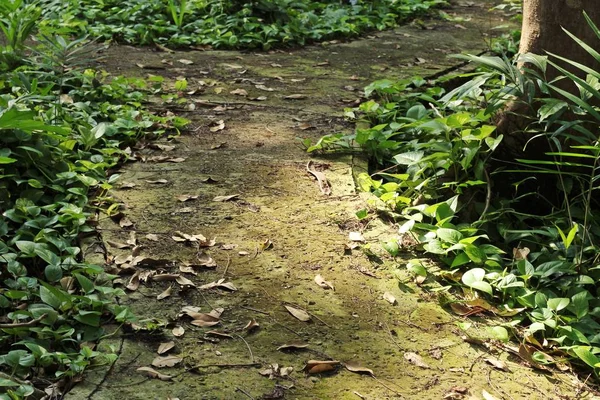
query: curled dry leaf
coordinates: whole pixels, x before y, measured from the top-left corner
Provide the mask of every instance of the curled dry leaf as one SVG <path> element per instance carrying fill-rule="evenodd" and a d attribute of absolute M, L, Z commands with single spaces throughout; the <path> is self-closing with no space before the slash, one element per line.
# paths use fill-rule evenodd
<path fill-rule="evenodd" d="M 108 240 L 105 242 L 110 245 L 112 247 L 119 249 L 127 249 L 132 247 L 132 245 Z"/>
<path fill-rule="evenodd" d="M 340 365 L 340 361 L 329 361 L 309 360 L 304 368 L 304 371 L 309 374 L 316 374 L 333 371 L 337 369 Z"/>
<path fill-rule="evenodd" d="M 324 278 L 319 274 L 315 276 L 314 280 L 317 285 L 321 287 L 321 288 L 334 290 L 334 287 L 332 283 L 324 280 Z"/>
<path fill-rule="evenodd" d="M 307 322 L 311 320 L 311 319 L 310 315 L 306 312 L 302 310 L 292 307 L 288 306 L 284 306 L 290 314 L 299 320 L 303 322 Z"/>
<path fill-rule="evenodd" d="M 166 184 L 169 182 L 165 179 L 159 179 L 157 180 L 146 180 L 147 183 L 152 184 Z"/>
<path fill-rule="evenodd" d="M 140 283 L 140 271 L 136 271 L 131 277 L 126 286 L 126 288 L 132 291 L 136 291 L 139 287 Z"/>
<path fill-rule="evenodd" d="M 423 359 L 418 354 L 411 352 L 408 352 L 404 353 L 404 359 L 411 363 L 412 364 L 425 369 L 430 369 L 431 367 L 423 361 Z"/>
<path fill-rule="evenodd" d="M 123 190 L 131 189 L 137 186 L 135 183 L 129 182 L 124 182 L 118 187 Z"/>
<path fill-rule="evenodd" d="M 292 95 L 284 96 L 283 99 L 290 100 L 295 100 L 306 99 L 307 97 L 306 95 L 302 94 L 290 94 Z"/>
<path fill-rule="evenodd" d="M 274 89 L 261 84 L 258 84 L 254 86 L 256 87 L 256 88 L 261 90 L 271 92 L 276 90 Z"/>
<path fill-rule="evenodd" d="M 147 234 L 145 237 L 146 239 L 151 241 L 158 242 L 160 239 L 158 235 L 154 234 Z"/>
<path fill-rule="evenodd" d="M 349 240 L 353 242 L 365 242 L 365 240 L 363 236 L 360 232 L 350 232 L 349 235 Z"/>
<path fill-rule="evenodd" d="M 239 194 L 235 194 L 233 195 L 221 196 L 217 196 L 214 198 L 213 199 L 214 202 L 225 202 L 230 201 L 236 199 L 240 196 Z"/>
<path fill-rule="evenodd" d="M 217 281 L 206 284 L 199 287 L 202 290 L 206 290 L 214 288 L 219 288 L 228 290 L 233 291 L 237 291 L 237 288 L 230 282 L 225 282 L 225 278 L 222 278 Z"/>
<path fill-rule="evenodd" d="M 266 101 L 268 99 L 267 96 L 260 96 L 256 97 L 250 98 L 250 100 L 255 101 Z"/>
<path fill-rule="evenodd" d="M 184 202 L 198 199 L 200 197 L 197 195 L 181 195 L 176 198 L 181 202 Z"/>
<path fill-rule="evenodd" d="M 171 296 L 172 292 L 172 286 L 169 286 L 167 289 L 158 295 L 157 296 L 157 300 L 161 300 L 170 296 Z"/>
<path fill-rule="evenodd" d="M 217 132 L 222 130 L 225 129 L 225 124 L 224 120 L 220 120 L 216 122 L 210 129 L 211 132 Z"/>
<path fill-rule="evenodd" d="M 273 248 L 273 243 L 270 239 L 266 239 L 261 245 L 261 246 L 260 250 L 263 251 Z"/>
<path fill-rule="evenodd" d="M 255 319 L 251 319 L 244 327 L 243 329 L 248 332 L 250 332 L 256 329 L 260 326 Z"/>
<path fill-rule="evenodd" d="M 292 350 L 305 349 L 309 347 L 309 343 L 299 342 L 293 342 L 285 344 L 284 344 L 278 347 L 277 350 L 280 351 Z"/>
<path fill-rule="evenodd" d="M 230 91 L 230 94 L 241 96 L 248 96 L 248 92 L 246 90 L 239 88 L 241 89 L 235 89 L 237 90 Z"/>
<path fill-rule="evenodd" d="M 172 341 L 169 342 L 161 343 L 158 348 L 157 353 L 159 354 L 163 354 L 167 352 L 175 347 L 175 343 Z"/>
<path fill-rule="evenodd" d="M 180 265 L 179 268 L 180 272 L 185 273 L 194 274 L 192 275 L 197 275 L 197 273 L 191 265 Z"/>
<path fill-rule="evenodd" d="M 176 279 L 176 282 L 182 286 L 188 286 L 195 287 L 196 285 L 190 280 L 182 276 L 178 276 Z"/>
<path fill-rule="evenodd" d="M 515 260 L 526 260 L 530 252 L 530 249 L 526 247 L 522 248 L 513 248 L 513 256 Z"/>
<path fill-rule="evenodd" d="M 180 274 L 160 274 L 152 276 L 152 280 L 155 281 L 159 282 L 168 281 L 173 281 L 178 280 L 176 279 L 180 277 Z"/>
<path fill-rule="evenodd" d="M 506 372 L 511 372 L 506 364 L 506 363 L 501 360 L 493 358 L 485 358 L 484 361 L 492 366 L 497 369 Z"/>
<path fill-rule="evenodd" d="M 180 363 L 183 359 L 179 357 L 175 356 L 158 356 L 152 361 L 152 365 L 159 368 L 168 367 L 172 367 Z"/>
<path fill-rule="evenodd" d="M 361 374 L 365 374 L 373 376 L 375 374 L 374 373 L 371 369 L 364 367 L 358 365 L 350 362 L 348 362 L 344 364 L 344 365 L 348 371 Z"/>
<path fill-rule="evenodd" d="M 126 217 L 122 217 L 119 222 L 119 226 L 122 228 L 126 228 L 131 227 L 135 224 L 128 218 Z"/>
<path fill-rule="evenodd" d="M 385 292 L 383 295 L 383 299 L 390 303 L 390 304 L 395 305 L 397 302 L 396 298 L 390 293 L 389 292 Z"/>
<path fill-rule="evenodd" d="M 178 62 L 185 65 L 191 65 L 195 63 L 191 60 L 185 59 L 179 59 Z"/>
<path fill-rule="evenodd" d="M 174 163 L 180 163 L 185 161 L 187 159 L 180 157 L 176 158 L 168 158 L 166 161 Z"/>
<path fill-rule="evenodd" d="M 215 260 L 208 254 L 204 252 L 202 252 L 197 255 L 198 264 L 196 265 L 207 268 L 212 268 L 217 267 L 217 264 Z"/>
<path fill-rule="evenodd" d="M 172 376 L 167 375 L 159 373 L 159 372 L 149 367 L 141 367 L 137 369 L 137 371 L 151 378 L 159 379 L 162 380 L 167 381 L 172 379 Z"/>
<path fill-rule="evenodd" d="M 185 331 L 185 329 L 184 328 L 180 326 L 177 326 L 172 329 L 172 334 L 176 337 L 180 337 L 184 335 Z"/>

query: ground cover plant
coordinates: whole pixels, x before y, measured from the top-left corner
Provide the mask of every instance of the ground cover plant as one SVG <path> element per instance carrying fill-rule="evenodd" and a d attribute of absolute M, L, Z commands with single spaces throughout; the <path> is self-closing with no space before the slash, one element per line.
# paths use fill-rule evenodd
<path fill-rule="evenodd" d="M 440 261 L 435 267 L 420 259 L 411 260 L 405 265 L 421 285 L 430 274 L 441 278 L 447 285 L 436 290 L 458 294 L 458 298 L 440 296 L 455 313 L 464 316 L 489 313 L 504 319 L 492 332 L 503 343 L 515 338 L 520 344 L 511 351 L 539 370 L 551 366 L 566 370 L 573 364 L 587 368 L 597 377 L 600 371 L 600 300 L 597 289 L 599 276 L 598 243 L 600 231 L 595 194 L 598 187 L 599 128 L 600 116 L 593 102 L 600 97 L 600 72 L 560 56 L 524 54 L 513 59 L 495 56 L 460 56 L 481 66 L 479 71 L 460 76 L 467 83 L 449 91 L 447 82 L 431 82 L 419 77 L 400 81 L 380 80 L 364 89 L 368 99 L 355 109 L 346 110 L 346 116 L 361 121 L 353 135 L 327 135 L 315 144 L 306 143 L 310 151 L 365 150 L 374 162 L 374 173 L 360 175 L 359 184 L 363 190 L 372 192 L 380 200 L 372 205 L 373 212 L 385 204 L 385 212 L 398 223 L 400 238 L 383 245 L 394 257 L 403 250 L 403 243 L 413 244 Z M 519 121 L 520 130 L 509 135 L 497 133 L 496 123 L 505 117 Z M 600 53 L 571 34 L 574 46 L 581 46 L 598 61 Z M 550 81 L 544 77 L 550 65 L 563 75 Z M 591 29 L 600 37 L 598 27 L 586 16 Z M 358 218 L 369 218 L 364 210 Z"/>
<path fill-rule="evenodd" d="M 409 18 L 428 12 L 432 8 L 446 3 L 442 0 L 405 0 L 349 1 L 331 0 L 327 1 L 287 0 L 266 1 L 262 0 L 153 0 L 149 1 L 129 0 L 77 1 L 41 0 L 40 4 L 49 25 L 65 34 L 81 35 L 86 34 L 103 39 L 132 44 L 146 45 L 156 43 L 165 44 L 171 47 L 200 46 L 231 49 L 254 48 L 268 49 L 274 46 L 292 46 L 330 39 L 355 37 L 366 31 L 388 29 Z"/>
<path fill-rule="evenodd" d="M 82 256 L 81 241 L 84 236 L 94 233 L 94 220 L 98 209 L 115 215 L 119 206 L 106 194 L 118 176 L 107 172 L 130 157 L 132 146 L 143 137 L 157 137 L 168 132 L 173 133 L 186 122 L 174 117 L 158 116 L 144 108 L 146 94 L 159 92 L 161 83 L 113 76 L 89 67 L 96 48 L 84 39 L 69 41 L 60 36 L 40 36 L 34 49 L 26 51 L 25 42 L 34 31 L 34 25 L 41 13 L 41 8 L 17 1 L 2 4 L 0 24 L 5 40 L 0 53 L 0 209 L 2 216 L 0 223 L 0 376 L 1 399 L 17 399 L 42 393 L 35 386 L 52 389 L 55 381 L 80 375 L 88 365 L 110 362 L 116 357 L 110 348 L 95 348 L 94 342 L 107 334 L 101 327 L 102 322 L 111 321 L 120 324 L 133 320 L 133 315 L 115 300 L 124 291 L 112 287 L 113 276 L 106 274 L 102 266 L 86 263 Z M 56 394 L 63 390 L 56 384 Z"/>

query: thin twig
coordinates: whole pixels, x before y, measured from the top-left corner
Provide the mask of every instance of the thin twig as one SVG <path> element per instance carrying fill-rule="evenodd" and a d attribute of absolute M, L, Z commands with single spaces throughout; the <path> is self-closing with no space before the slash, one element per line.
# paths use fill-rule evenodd
<path fill-rule="evenodd" d="M 34 326 L 47 316 L 47 314 L 42 314 L 41 316 L 32 320 L 27 322 L 15 323 L 0 324 L 0 329 L 9 329 L 14 328 L 29 327 Z"/>
<path fill-rule="evenodd" d="M 249 351 L 251 360 L 253 364 L 255 361 L 254 356 L 252 351 L 251 348 L 246 340 L 240 335 L 235 334 L 237 335 L 236 336 L 240 338 L 246 345 Z"/>
<path fill-rule="evenodd" d="M 236 387 L 236 391 L 238 391 L 242 393 L 248 397 L 249 398 L 253 400 L 255 399 L 248 393 L 244 390 L 238 387 Z"/>
<path fill-rule="evenodd" d="M 268 312 L 263 311 L 252 307 L 244 306 L 243 305 L 239 307 L 252 311 L 266 315 L 270 315 L 270 313 Z"/>
<path fill-rule="evenodd" d="M 225 278 L 229 268 L 231 264 L 231 258 L 228 253 L 227 255 L 228 259 L 227 264 L 224 271 L 222 275 L 222 278 Z"/>
<path fill-rule="evenodd" d="M 385 384 L 379 379 L 374 376 L 371 376 L 373 379 L 385 388 L 397 395 L 401 396 L 402 398 L 402 394 L 399 392 L 391 388 L 387 385 Z"/>
<path fill-rule="evenodd" d="M 204 293 L 200 290 L 199 292 L 201 295 L 203 299 L 209 307 L 213 310 L 215 309 L 215 306 L 214 308 L 205 296 Z"/>
<path fill-rule="evenodd" d="M 235 368 L 256 367 L 260 367 L 262 364 L 254 362 L 255 363 L 250 363 L 228 364 L 201 364 L 186 368 L 186 372 L 187 371 L 203 368 L 209 368 L 213 367 L 222 368 Z"/>

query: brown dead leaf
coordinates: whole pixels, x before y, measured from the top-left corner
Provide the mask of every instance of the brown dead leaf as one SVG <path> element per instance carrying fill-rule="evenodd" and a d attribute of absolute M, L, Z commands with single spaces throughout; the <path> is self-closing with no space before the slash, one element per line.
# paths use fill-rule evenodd
<path fill-rule="evenodd" d="M 179 59 L 178 62 L 185 65 L 191 65 L 195 63 L 191 60 L 185 59 Z"/>
<path fill-rule="evenodd" d="M 213 282 L 200 286 L 199 289 L 202 290 L 208 290 L 214 288 L 219 288 L 228 290 L 232 291 L 236 291 L 238 290 L 233 283 L 229 282 L 225 282 L 225 278 L 223 278 Z"/>
<path fill-rule="evenodd" d="M 460 316 L 464 316 L 469 315 L 473 312 L 472 308 L 462 303 L 454 302 L 455 303 L 450 303 L 450 307 L 454 313 Z"/>
<path fill-rule="evenodd" d="M 418 354 L 411 352 L 405 352 L 404 355 L 404 359 L 411 363 L 412 364 L 425 369 L 430 369 L 431 367 L 426 363 L 423 360 Z"/>
<path fill-rule="evenodd" d="M 178 276 L 176 279 L 176 282 L 182 286 L 187 287 L 195 287 L 196 285 L 190 280 L 182 276 Z"/>
<path fill-rule="evenodd" d="M 386 291 L 383 295 L 383 299 L 390 303 L 390 304 L 395 305 L 397 302 L 396 298 L 391 293 L 387 292 Z"/>
<path fill-rule="evenodd" d="M 158 235 L 154 234 L 148 234 L 144 237 L 147 239 L 151 241 L 158 242 L 160 239 Z"/>
<path fill-rule="evenodd" d="M 139 287 L 140 283 L 140 271 L 136 271 L 131 277 L 128 282 L 126 286 L 126 288 L 132 291 L 136 291 Z"/>
<path fill-rule="evenodd" d="M 255 97 L 249 98 L 249 100 L 256 101 L 266 101 L 268 99 L 267 96 L 257 96 L 259 97 Z"/>
<path fill-rule="evenodd" d="M 244 327 L 243 329 L 247 332 L 250 332 L 256 329 L 260 326 L 255 319 L 251 319 Z"/>
<path fill-rule="evenodd" d="M 127 249 L 132 247 L 132 245 L 123 243 L 115 242 L 116 241 L 107 240 L 106 243 L 110 245 L 112 247 L 119 249 Z"/>
<path fill-rule="evenodd" d="M 309 360 L 304 368 L 304 371 L 309 374 L 316 374 L 333 371 L 337 369 L 340 365 L 340 361 L 327 361 L 313 360 Z"/>
<path fill-rule="evenodd" d="M 375 374 L 374 373 L 371 369 L 363 367 L 353 363 L 349 362 L 348 362 L 344 364 L 344 365 L 348 371 L 361 374 L 365 374 L 373 376 Z"/>
<path fill-rule="evenodd" d="M 349 235 L 349 240 L 352 242 L 365 242 L 365 238 L 363 236 L 360 232 L 350 232 Z"/>
<path fill-rule="evenodd" d="M 161 343 L 157 351 L 158 354 L 163 354 L 167 352 L 175 347 L 175 343 L 172 341 L 169 342 Z"/>
<path fill-rule="evenodd" d="M 485 358 L 484 361 L 492 366 L 497 369 L 506 372 L 510 372 L 509 368 L 508 367 L 504 361 L 498 359 L 492 358 Z"/>
<path fill-rule="evenodd" d="M 534 368 L 542 370 L 547 370 L 548 368 L 541 364 L 536 361 L 533 357 L 533 355 L 536 349 L 532 347 L 522 343 L 519 347 L 518 352 L 519 357 L 525 361 L 529 364 Z"/>
<path fill-rule="evenodd" d="M 229 92 L 233 95 L 244 96 L 248 96 L 248 92 L 246 90 L 239 88 L 241 89 L 237 89 Z"/>
<path fill-rule="evenodd" d="M 310 160 L 307 164 L 306 168 L 307 172 L 314 176 L 318 183 L 321 193 L 328 196 L 331 195 L 331 186 L 328 181 L 324 173 L 323 172 L 312 169 L 311 168 L 311 162 Z"/>
<path fill-rule="evenodd" d="M 220 182 L 219 181 L 214 179 L 210 176 L 205 178 L 200 179 L 200 182 L 208 184 L 212 184 Z"/>
<path fill-rule="evenodd" d="M 123 190 L 131 189 L 137 186 L 135 183 L 128 182 L 124 182 L 118 187 Z"/>
<path fill-rule="evenodd" d="M 166 161 L 174 163 L 180 163 L 185 161 L 187 159 L 180 157 L 176 158 L 168 158 Z"/>
<path fill-rule="evenodd" d="M 159 274 L 152 276 L 152 280 L 155 281 L 159 282 L 168 281 L 173 281 L 178 280 L 176 279 L 180 277 L 180 274 Z"/>
<path fill-rule="evenodd" d="M 285 344 L 284 344 L 278 347 L 277 350 L 279 351 L 294 350 L 305 349 L 309 347 L 309 343 L 299 342 L 293 342 Z"/>
<path fill-rule="evenodd" d="M 213 198 L 213 201 L 216 202 L 225 202 L 230 201 L 236 199 L 241 195 L 239 194 L 235 194 L 233 195 L 221 196 L 217 196 Z"/>
<path fill-rule="evenodd" d="M 159 373 L 159 372 L 149 367 L 141 367 L 136 370 L 141 373 L 142 373 L 151 378 L 159 379 L 165 381 L 171 380 L 172 376 L 167 375 Z"/>
<path fill-rule="evenodd" d="M 256 88 L 264 91 L 271 92 L 275 91 L 275 89 L 273 88 L 271 88 L 261 84 L 259 84 L 255 85 Z"/>
<path fill-rule="evenodd" d="M 220 120 L 216 122 L 215 122 L 211 128 L 210 129 L 211 132 L 217 132 L 222 130 L 225 129 L 225 124 L 224 120 Z"/>
<path fill-rule="evenodd" d="M 299 320 L 303 322 L 307 322 L 311 320 L 311 319 L 310 315 L 306 312 L 302 310 L 292 307 L 286 305 L 285 307 L 290 314 Z"/>
<path fill-rule="evenodd" d="M 486 390 L 482 389 L 482 396 L 484 400 L 498 400 L 498 398 L 492 395 L 488 392 Z"/>
<path fill-rule="evenodd" d="M 327 61 L 317 63 L 317 64 L 314 65 L 316 66 L 329 66 L 330 64 L 330 63 L 327 59 Z"/>
<path fill-rule="evenodd" d="M 155 367 L 161 368 L 166 367 L 172 367 L 178 364 L 183 361 L 183 359 L 179 357 L 175 356 L 158 356 L 152 361 L 152 365 Z"/>
<path fill-rule="evenodd" d="M 306 99 L 307 97 L 306 95 L 302 94 L 292 94 L 290 95 L 284 96 L 283 99 L 290 100 L 295 100 Z"/>
<path fill-rule="evenodd" d="M 212 268 L 217 267 L 217 264 L 215 260 L 208 254 L 204 252 L 202 252 L 197 255 L 197 259 L 198 261 L 197 265 L 206 268 Z"/>
<path fill-rule="evenodd" d="M 172 292 L 172 286 L 169 286 L 167 289 L 158 295 L 157 296 L 157 300 L 161 300 L 170 296 L 171 296 Z"/>
<path fill-rule="evenodd" d="M 526 247 L 522 248 L 513 248 L 513 258 L 516 260 L 526 260 L 529 253 L 530 253 L 530 249 Z"/>
<path fill-rule="evenodd" d="M 319 274 L 315 276 L 314 280 L 317 285 L 321 287 L 321 288 L 334 290 L 334 287 L 332 283 L 324 280 L 324 278 Z"/>
<path fill-rule="evenodd" d="M 152 184 L 167 184 L 168 182 L 167 180 L 163 179 L 160 179 L 156 180 L 146 180 L 147 183 Z"/>
<path fill-rule="evenodd" d="M 119 226 L 122 228 L 128 228 L 133 226 L 134 224 L 129 218 L 125 217 L 122 217 L 119 222 Z"/>
<path fill-rule="evenodd" d="M 306 122 L 299 125 L 298 124 L 298 128 L 302 130 L 314 129 L 317 127 L 311 124 Z"/>
<path fill-rule="evenodd" d="M 179 202 L 184 202 L 192 200 L 194 200 L 198 199 L 199 196 L 197 195 L 181 195 L 177 197 L 177 200 L 181 201 Z"/>
<path fill-rule="evenodd" d="M 184 335 L 185 331 L 185 329 L 184 328 L 180 326 L 177 326 L 172 329 L 172 334 L 176 337 L 180 337 Z"/>

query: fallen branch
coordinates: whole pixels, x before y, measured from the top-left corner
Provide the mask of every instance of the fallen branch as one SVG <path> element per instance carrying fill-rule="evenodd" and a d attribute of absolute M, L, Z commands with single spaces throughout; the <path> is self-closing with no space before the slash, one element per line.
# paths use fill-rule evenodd
<path fill-rule="evenodd" d="M 30 321 L 26 322 L 18 323 L 14 323 L 0 324 L 0 329 L 7 329 L 25 327 L 29 327 L 34 326 L 47 316 L 47 314 L 42 314 L 41 316 Z"/>

